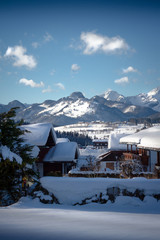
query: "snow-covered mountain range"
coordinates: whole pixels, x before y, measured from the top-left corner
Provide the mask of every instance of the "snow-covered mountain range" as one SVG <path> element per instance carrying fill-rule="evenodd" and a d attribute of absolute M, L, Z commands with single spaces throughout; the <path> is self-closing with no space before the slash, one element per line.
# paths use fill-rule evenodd
<path fill-rule="evenodd" d="M 88 122 L 100 120 L 101 121 L 122 121 L 126 120 L 130 118 L 141 118 L 153 116 L 155 114 L 160 114 L 160 87 L 154 89 L 147 93 L 142 93 L 135 96 L 125 97 L 115 91 L 109 90 L 102 95 L 92 97 L 91 99 L 85 98 L 81 92 L 73 92 L 70 96 L 62 98 L 56 101 L 54 100 L 47 100 L 42 103 L 36 103 L 28 105 L 15 100 L 11 102 L 7 105 L 0 104 L 0 112 L 8 111 L 11 107 L 20 107 L 17 111 L 16 121 L 22 118 L 27 122 L 31 123 L 42 122 L 50 122 L 56 125 L 63 125 L 75 123 L 82 121 Z"/>

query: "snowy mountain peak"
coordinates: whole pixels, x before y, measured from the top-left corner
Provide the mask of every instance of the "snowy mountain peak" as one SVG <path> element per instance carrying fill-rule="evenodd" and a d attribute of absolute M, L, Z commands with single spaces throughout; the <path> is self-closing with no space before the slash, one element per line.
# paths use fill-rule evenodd
<path fill-rule="evenodd" d="M 124 100 L 124 96 L 120 94 L 115 91 L 111 90 L 106 91 L 104 94 L 100 95 L 106 99 L 106 100 L 115 101 L 123 101 Z"/>
<path fill-rule="evenodd" d="M 70 96 L 70 98 L 75 99 L 85 98 L 84 95 L 80 92 L 73 92 Z"/>
<path fill-rule="evenodd" d="M 147 95 L 152 97 L 156 97 L 157 100 L 160 100 L 160 86 L 156 88 L 150 91 L 149 91 Z"/>

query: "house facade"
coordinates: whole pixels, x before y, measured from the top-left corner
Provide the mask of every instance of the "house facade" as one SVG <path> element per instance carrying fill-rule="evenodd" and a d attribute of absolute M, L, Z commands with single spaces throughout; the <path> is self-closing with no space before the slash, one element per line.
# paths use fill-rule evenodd
<path fill-rule="evenodd" d="M 100 171 L 108 171 L 110 170 L 115 171 L 119 171 L 120 169 L 120 163 L 123 156 L 124 152 L 123 150 L 109 150 L 109 151 L 104 154 L 103 154 L 98 157 L 99 159 L 99 161 L 97 162 L 99 170 Z"/>
<path fill-rule="evenodd" d="M 93 145 L 94 147 L 100 149 L 109 147 L 108 146 L 108 139 L 95 139 L 91 142 L 93 142 Z"/>

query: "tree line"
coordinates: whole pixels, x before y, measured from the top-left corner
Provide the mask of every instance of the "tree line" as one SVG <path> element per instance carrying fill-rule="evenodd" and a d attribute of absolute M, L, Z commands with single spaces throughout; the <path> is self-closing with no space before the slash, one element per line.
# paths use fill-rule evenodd
<path fill-rule="evenodd" d="M 68 132 L 62 131 L 64 132 L 56 131 L 56 134 L 58 138 L 68 138 L 70 141 L 77 142 L 78 145 L 83 146 L 92 145 L 92 140 L 88 135 L 80 134 L 76 132 Z"/>

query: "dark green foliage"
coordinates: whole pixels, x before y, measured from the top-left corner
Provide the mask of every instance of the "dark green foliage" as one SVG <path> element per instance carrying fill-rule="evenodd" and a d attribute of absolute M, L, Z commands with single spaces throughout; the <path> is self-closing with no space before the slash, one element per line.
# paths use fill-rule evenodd
<path fill-rule="evenodd" d="M 14 118 L 16 114 L 15 112 L 16 108 L 14 108 L 9 111 L 10 112 L 0 114 L 0 145 L 7 146 L 12 151 L 15 153 L 18 153 L 17 150 L 23 141 L 23 140 L 20 136 L 24 134 L 24 131 L 19 128 L 18 127 L 23 124 L 23 121 L 19 122 L 20 123 L 15 123 L 13 118 Z"/>
<path fill-rule="evenodd" d="M 11 191 L 12 188 L 17 184 L 18 180 L 18 170 L 20 170 L 19 164 L 15 161 L 12 162 L 8 159 L 4 160 L 2 159 L 0 163 L 0 190 L 4 190 L 6 189 L 10 191 Z"/>
<path fill-rule="evenodd" d="M 23 176 L 32 176 L 34 173 L 32 169 L 28 169 L 26 168 L 26 164 L 32 164 L 35 159 L 31 156 L 32 147 L 24 143 L 24 141 L 22 137 L 26 131 L 21 129 L 20 127 L 23 123 L 23 120 L 17 123 L 15 122 L 13 118 L 14 118 L 16 114 L 15 112 L 16 108 L 12 109 L 6 113 L 1 113 L 0 116 L 0 147 L 3 146 L 7 146 L 10 151 L 16 154 L 20 157 L 22 158 L 22 164 L 17 163 L 16 159 L 13 159 L 13 161 L 10 161 L 10 159 L 3 159 L 3 157 L 1 153 L 0 154 L 0 191 L 5 190 L 11 193 L 12 192 L 20 192 L 20 184 L 22 180 Z"/>
<path fill-rule="evenodd" d="M 128 123 L 129 122 L 133 124 L 137 124 L 135 125 L 140 124 L 144 124 L 149 126 L 153 124 L 154 123 L 160 123 L 160 118 L 157 114 L 153 114 L 151 117 L 141 118 L 132 118 L 128 119 Z"/>
<path fill-rule="evenodd" d="M 89 136 L 88 138 L 88 135 L 81 134 L 74 132 L 64 132 L 66 131 L 62 132 L 56 131 L 56 134 L 58 138 L 67 138 L 71 141 L 78 142 L 76 143 L 82 146 L 92 145 L 92 140 Z"/>

